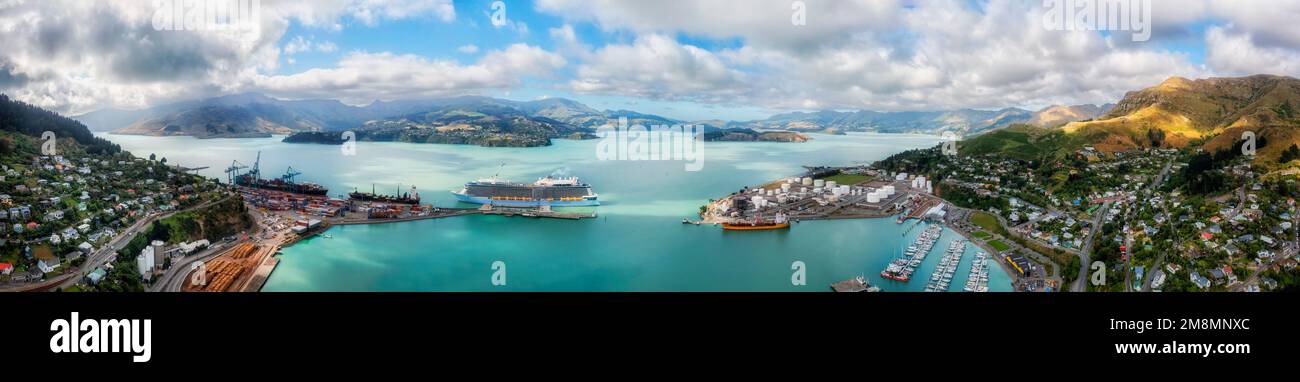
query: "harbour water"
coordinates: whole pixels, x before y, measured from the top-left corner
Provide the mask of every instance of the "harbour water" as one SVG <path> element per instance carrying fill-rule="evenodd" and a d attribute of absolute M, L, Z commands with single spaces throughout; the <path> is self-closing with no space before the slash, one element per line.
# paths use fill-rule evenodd
<path fill-rule="evenodd" d="M 528 182 L 549 174 L 574 175 L 593 185 L 601 200 L 597 218 L 577 221 L 474 216 L 401 223 L 334 227 L 328 232 L 333 238 L 315 237 L 284 249 L 280 264 L 265 285 L 264 291 L 828 291 L 831 283 L 861 274 L 888 291 L 920 291 L 955 232 L 945 231 L 934 250 L 909 284 L 880 279 L 878 272 L 922 230 L 886 219 L 815 221 L 796 223 L 789 231 L 725 232 L 716 227 L 679 224 L 683 218 L 691 218 L 708 200 L 751 185 L 802 172 L 801 165 L 840 165 L 871 162 L 907 149 L 934 146 L 940 139 L 932 136 L 864 133 L 841 136 L 817 135 L 807 143 L 743 142 L 705 143 L 703 171 L 688 172 L 681 161 L 597 161 L 595 141 L 554 140 L 554 146 L 537 148 L 485 148 L 477 146 L 359 142 L 355 155 L 344 155 L 338 146 L 281 143 L 280 138 L 201 140 L 189 137 L 105 136 L 140 157 L 154 154 L 186 167 L 210 166 L 202 175 L 225 179 L 224 169 L 235 159 L 250 166 L 260 150 L 264 176 L 280 174 L 289 166 L 304 173 L 297 180 L 322 183 L 334 196 L 375 185 L 380 192 L 391 193 L 415 184 L 427 204 L 457 206 L 449 191 L 468 181 L 493 175 Z M 950 289 L 961 290 L 976 248 L 970 245 Z M 1010 278 L 996 265 L 990 275 L 990 291 L 1010 291 Z M 792 262 L 806 265 L 806 286 L 792 285 Z M 492 285 L 495 261 L 505 264 L 505 286 Z"/>

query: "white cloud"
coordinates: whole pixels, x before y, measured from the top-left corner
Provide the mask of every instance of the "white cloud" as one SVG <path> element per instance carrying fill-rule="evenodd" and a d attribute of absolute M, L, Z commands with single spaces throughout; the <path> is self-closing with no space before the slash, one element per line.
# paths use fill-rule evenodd
<path fill-rule="evenodd" d="M 590 19 L 605 28 L 642 31 L 634 44 L 599 47 L 597 56 L 583 61 L 573 85 L 575 90 L 669 99 L 745 104 L 774 108 L 859 108 L 883 110 L 925 110 L 974 107 L 1040 106 L 1052 103 L 1100 103 L 1117 101 L 1125 92 L 1152 85 L 1171 75 L 1195 77 L 1206 74 L 1185 55 L 1162 50 L 1153 46 L 1119 45 L 1096 33 L 1049 31 L 1041 28 L 1042 7 L 1032 2 L 993 1 L 982 3 L 918 2 L 906 10 L 887 3 L 869 7 L 893 13 L 887 23 L 894 29 L 883 33 L 879 26 L 852 23 L 853 16 L 827 19 L 868 5 L 860 3 L 819 3 L 809 2 L 808 26 L 821 24 L 821 29 L 783 37 L 774 3 L 759 2 L 755 10 L 725 2 L 678 4 L 699 12 L 688 12 L 666 6 L 604 2 L 585 10 L 565 0 L 544 0 L 538 5 L 542 10 L 573 12 L 568 19 Z M 694 48 L 663 37 L 673 33 L 695 34 L 722 38 L 741 37 L 744 43 L 740 47 L 686 55 L 681 49 Z M 693 19 L 695 13 L 718 14 L 725 9 L 740 9 L 739 13 L 711 26 Z M 575 42 L 571 29 L 556 29 L 551 34 L 561 47 Z M 832 36 L 824 39 L 803 40 L 817 36 Z"/>
<path fill-rule="evenodd" d="M 381 19 L 403 19 L 431 15 L 444 22 L 449 22 L 455 19 L 455 10 L 451 0 L 358 0 L 347 6 L 346 11 L 353 17 L 367 25 L 374 25 Z"/>
<path fill-rule="evenodd" d="M 729 68 L 713 53 L 694 46 L 681 44 L 666 36 L 652 34 L 639 37 L 635 42 L 626 45 L 616 44 L 607 45 L 592 53 L 589 60 L 578 68 L 577 77 L 569 83 L 573 90 L 582 93 L 620 94 L 646 97 L 723 102 L 727 96 L 733 96 L 744 87 L 744 76 L 740 71 Z"/>
<path fill-rule="evenodd" d="M 476 64 L 464 65 L 450 60 L 432 60 L 414 55 L 400 55 L 386 52 L 380 53 L 355 52 L 344 57 L 335 68 L 313 69 L 290 75 L 256 75 L 245 87 L 283 98 L 322 98 L 339 99 L 350 104 L 364 104 L 372 101 L 460 95 L 488 89 L 504 89 L 519 85 L 522 76 L 549 76 L 567 63 L 558 55 L 534 46 L 515 44 L 503 50 L 488 51 Z"/>
<path fill-rule="evenodd" d="M 1234 30 L 1230 27 L 1214 27 L 1207 31 L 1206 41 L 1207 45 L 1206 63 L 1221 73 L 1232 75 L 1269 74 L 1295 76 L 1300 75 L 1300 53 L 1293 49 L 1271 46 L 1259 46 L 1253 41 L 1250 34 Z"/>
<path fill-rule="evenodd" d="M 537 9 L 572 21 L 593 22 L 606 31 L 626 30 L 641 33 L 681 32 L 692 35 L 719 39 L 740 38 L 760 47 L 804 51 L 843 40 L 860 31 L 884 31 L 894 27 L 903 4 L 902 0 L 862 0 L 806 1 L 806 24 L 802 26 L 792 25 L 793 2 L 788 0 L 727 0 L 717 1 L 677 0 L 639 1 L 598 0 L 537 0 Z"/>
<path fill-rule="evenodd" d="M 468 44 L 466 45 L 460 46 L 457 50 L 462 53 L 469 54 L 473 54 L 479 52 L 479 47 L 473 44 Z"/>
<path fill-rule="evenodd" d="M 282 50 L 285 55 L 293 55 L 299 53 L 310 52 L 331 53 L 337 51 L 337 45 L 329 41 L 318 42 L 311 38 L 305 38 L 302 36 L 295 36 L 292 40 L 284 45 Z"/>
<path fill-rule="evenodd" d="M 353 20 L 369 24 L 381 21 L 429 16 L 442 22 L 453 20 L 455 15 L 451 0 L 417 1 L 346 0 L 296 1 L 262 0 L 257 30 L 248 32 L 182 31 L 159 31 L 152 28 L 152 18 L 156 10 L 152 1 L 101 1 L 50 0 L 46 1 L 0 1 L 0 63 L 0 91 L 38 106 L 73 115 L 105 107 L 137 108 L 180 99 L 219 95 L 239 88 L 251 77 L 278 69 L 282 56 L 308 50 L 327 53 L 337 51 L 337 45 L 328 41 L 293 40 L 281 46 L 281 41 L 291 21 L 313 28 L 338 29 Z"/>

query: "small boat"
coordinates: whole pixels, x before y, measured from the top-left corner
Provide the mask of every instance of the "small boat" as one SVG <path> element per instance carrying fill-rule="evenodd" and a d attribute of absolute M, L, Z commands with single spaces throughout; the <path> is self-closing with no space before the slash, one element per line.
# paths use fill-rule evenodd
<path fill-rule="evenodd" d="M 333 237 L 334 236 L 327 234 L 325 234 L 321 237 L 328 239 L 332 239 Z"/>

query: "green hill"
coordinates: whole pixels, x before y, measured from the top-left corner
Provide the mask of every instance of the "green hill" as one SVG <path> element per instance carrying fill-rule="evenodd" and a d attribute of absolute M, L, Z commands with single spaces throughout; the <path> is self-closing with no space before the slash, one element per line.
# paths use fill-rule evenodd
<path fill-rule="evenodd" d="M 958 154 L 977 156 L 990 155 L 1023 160 L 1033 160 L 1061 158 L 1087 145 L 1087 140 L 1077 136 L 1073 136 L 1058 129 L 1047 128 L 1021 124 L 1017 124 L 958 142 Z"/>

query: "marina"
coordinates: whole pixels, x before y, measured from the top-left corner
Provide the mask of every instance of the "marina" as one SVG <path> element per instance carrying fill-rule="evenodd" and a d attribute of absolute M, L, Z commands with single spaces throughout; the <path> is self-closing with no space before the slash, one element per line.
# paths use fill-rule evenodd
<path fill-rule="evenodd" d="M 987 253 L 981 251 L 976 254 L 974 259 L 971 264 L 970 272 L 966 283 L 963 290 L 967 292 L 988 292 L 989 274 L 988 261 L 988 257 Z"/>
<path fill-rule="evenodd" d="M 966 245 L 964 240 L 959 239 L 951 241 L 947 250 L 937 266 L 932 272 L 928 283 L 925 289 L 926 292 L 940 292 L 947 291 L 957 270 L 965 251 Z"/>
<path fill-rule="evenodd" d="M 891 261 L 887 267 L 881 271 L 881 277 L 892 280 L 904 282 L 908 282 L 927 256 L 940 236 L 943 228 L 941 224 L 929 224 L 926 228 L 917 238 L 903 253 L 901 257 Z"/>

